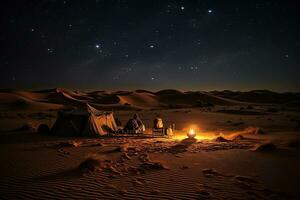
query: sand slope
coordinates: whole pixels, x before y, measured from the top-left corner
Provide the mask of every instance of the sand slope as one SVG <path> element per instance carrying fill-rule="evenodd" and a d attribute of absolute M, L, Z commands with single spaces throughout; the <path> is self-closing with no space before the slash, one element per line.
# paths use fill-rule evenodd
<path fill-rule="evenodd" d="M 210 92 L 211 94 L 222 97 L 235 100 L 244 102 L 261 103 L 267 103 L 282 104 L 300 100 L 300 97 L 298 93 L 279 93 L 266 90 L 255 90 L 247 92 L 237 92 L 231 91 L 225 90 L 227 91 L 214 91 Z"/>
<path fill-rule="evenodd" d="M 164 125 L 177 124 L 174 138 L 143 138 L 129 137 L 80 138 L 72 137 L 68 138 L 39 134 L 30 129 L 19 129 L 24 124 L 36 124 L 45 123 L 51 125 L 55 120 L 55 112 L 37 112 L 36 107 L 48 109 L 51 104 L 49 99 L 59 97 L 62 104 L 53 104 L 64 106 L 63 103 L 74 102 L 81 104 L 87 102 L 104 110 L 116 109 L 115 114 L 124 125 L 136 111 L 125 111 L 121 109 L 139 109 L 135 105 L 145 108 L 156 105 L 163 108 L 162 102 L 185 103 L 194 104 L 194 98 L 209 100 L 222 105 L 233 102 L 210 94 L 193 92 L 184 92 L 180 93 L 172 91 L 158 94 L 145 91 L 125 92 L 114 92 L 79 93 L 73 94 L 69 92 L 63 93 L 53 90 L 41 92 L 2 91 L 0 95 L 1 109 L 7 109 L 7 106 L 24 110 L 1 111 L 0 120 L 0 189 L 1 199 L 160 199 L 274 199 L 278 200 L 291 199 L 299 199 L 300 193 L 299 182 L 300 178 L 299 167 L 300 160 L 299 153 L 299 112 L 289 110 L 267 113 L 260 115 L 254 113 L 266 109 L 255 105 L 250 112 L 246 109 L 240 110 L 240 104 L 232 104 L 237 106 L 221 106 L 223 110 L 208 110 L 197 107 L 191 108 L 176 109 L 144 109 L 138 113 L 150 133 L 154 117 L 160 115 L 164 120 Z M 91 164 L 96 170 L 91 170 L 87 173 L 82 173 L 84 169 L 88 171 L 88 167 L 82 167 L 82 163 L 86 163 L 87 159 L 91 154 L 99 158 L 99 164 Z M 189 126 L 194 126 L 197 133 L 197 140 L 186 139 L 186 133 Z M 118 100 L 113 104 L 98 103 L 104 97 L 108 99 L 112 97 Z M 78 99 L 77 95 L 92 97 L 93 100 Z M 134 105 L 122 105 L 129 102 Z M 234 113 L 232 107 L 237 107 Z"/>
<path fill-rule="evenodd" d="M 160 107 L 165 106 L 161 103 L 160 103 L 156 95 L 149 93 L 145 92 L 141 92 L 137 93 L 138 92 L 134 92 L 128 95 L 119 95 L 120 103 L 123 104 L 127 104 L 134 105 L 136 106 L 145 108 L 150 107 Z"/>
<path fill-rule="evenodd" d="M 53 103 L 41 102 L 33 100 L 35 98 L 29 98 L 23 97 L 25 96 L 19 96 L 18 94 L 10 93 L 0 93 L 0 109 L 3 110 L 11 110 L 9 111 L 16 110 L 28 110 L 32 111 L 39 110 L 55 110 L 64 108 L 64 105 L 60 104 Z M 28 96 L 32 97 L 29 93 L 29 96 L 26 92 L 26 96 L 28 97 Z"/>
<path fill-rule="evenodd" d="M 105 110 L 155 109 L 162 108 L 166 109 L 171 108 L 194 107 L 221 106 L 239 106 L 254 103 L 259 103 L 285 105 L 289 107 L 297 107 L 300 101 L 299 94 L 295 93 L 278 93 L 267 91 L 234 92 L 230 91 L 224 91 L 220 92 L 216 91 L 210 92 L 184 92 L 170 89 L 153 92 L 145 90 L 107 92 L 109 91 L 96 91 L 90 92 L 74 91 L 62 88 L 56 88 L 47 90 L 33 91 L 7 90 L 0 90 L 0 109 L 3 110 L 21 110 L 26 109 L 41 110 L 80 107 L 85 105 L 87 102 Z"/>
<path fill-rule="evenodd" d="M 189 106 L 196 106 L 202 103 L 209 103 L 213 105 L 237 105 L 240 103 L 239 102 L 227 99 L 220 97 L 214 96 L 208 93 L 200 92 L 188 92 L 184 93 L 178 92 L 174 92 L 167 91 L 169 92 L 159 92 L 158 95 L 158 99 L 162 102 L 169 104 Z"/>
<path fill-rule="evenodd" d="M 284 171 L 286 163 L 299 163 L 299 157 L 289 153 L 282 153 L 278 155 L 274 153 L 264 154 L 243 150 L 226 150 L 221 146 L 228 145 L 225 143 L 207 142 L 192 144 L 183 152 L 168 152 L 168 150 L 181 145 L 181 142 L 162 140 L 158 142 L 154 140 L 129 139 L 76 139 L 82 146 L 64 146 L 58 145 L 69 140 L 59 138 L 43 138 L 32 135 L 32 142 L 25 143 L 21 140 L 7 144 L 1 144 L 0 155 L 3 162 L 0 167 L 0 186 L 1 198 L 8 199 L 134 199 L 273 199 L 296 199 L 299 194 L 297 184 L 291 184 L 299 181 L 298 167 L 292 164 Z M 103 164 L 95 171 L 83 174 L 78 167 L 90 154 L 96 155 Z M 219 151 L 209 147 L 218 145 Z M 201 145 L 199 149 L 192 147 Z M 267 167 L 272 163 L 272 169 Z M 151 163 L 158 163 L 158 165 L 151 165 Z"/>

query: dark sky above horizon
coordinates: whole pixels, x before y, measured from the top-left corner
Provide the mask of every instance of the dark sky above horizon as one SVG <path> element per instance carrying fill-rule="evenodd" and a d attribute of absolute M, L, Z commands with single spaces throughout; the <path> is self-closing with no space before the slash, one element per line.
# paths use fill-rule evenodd
<path fill-rule="evenodd" d="M 0 65 L 1 69 L 0 80 L 0 88 L 27 88 L 31 89 L 57 87 L 64 87 L 80 89 L 135 89 L 139 88 L 155 90 L 166 88 L 172 88 L 186 90 L 221 90 L 225 89 L 238 90 L 267 89 L 281 91 L 300 91 L 300 2 L 289 0 L 257 1 L 225 0 L 88 0 L 84 1 L 60 0 L 21 0 L 19 1 L 1 1 L 1 30 L 0 34 L 1 46 Z"/>

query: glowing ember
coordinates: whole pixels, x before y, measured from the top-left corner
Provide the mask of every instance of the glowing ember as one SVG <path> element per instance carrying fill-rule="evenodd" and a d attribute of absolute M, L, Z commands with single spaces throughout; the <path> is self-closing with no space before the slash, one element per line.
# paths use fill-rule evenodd
<path fill-rule="evenodd" d="M 187 136 L 190 138 L 195 138 L 196 134 L 194 129 L 189 129 Z"/>

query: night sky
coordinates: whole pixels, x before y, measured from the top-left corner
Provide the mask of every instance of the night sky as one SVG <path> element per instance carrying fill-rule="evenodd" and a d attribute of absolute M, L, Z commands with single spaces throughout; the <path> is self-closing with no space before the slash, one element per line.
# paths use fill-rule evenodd
<path fill-rule="evenodd" d="M 185 90 L 239 90 L 268 89 L 278 91 L 300 91 L 300 4 L 295 1 L 284 0 L 280 1 L 230 0 L 221 0 L 217 1 L 209 0 L 104 0 L 42 0 L 32 1 L 28 0 L 12 1 L 1 1 L 1 29 L 0 36 L 1 46 L 0 65 L 1 69 L 0 82 L 0 88 L 14 88 L 35 89 L 61 87 L 76 89 L 147 89 L 154 90 L 170 88 Z"/>

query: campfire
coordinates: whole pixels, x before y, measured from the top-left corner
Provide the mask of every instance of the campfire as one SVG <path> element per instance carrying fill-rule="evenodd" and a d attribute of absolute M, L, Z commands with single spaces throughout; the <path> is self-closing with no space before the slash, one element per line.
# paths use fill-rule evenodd
<path fill-rule="evenodd" d="M 194 129 L 190 128 L 187 134 L 188 138 L 195 138 L 196 137 L 196 133 Z"/>

